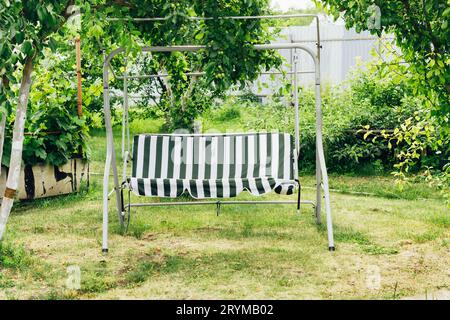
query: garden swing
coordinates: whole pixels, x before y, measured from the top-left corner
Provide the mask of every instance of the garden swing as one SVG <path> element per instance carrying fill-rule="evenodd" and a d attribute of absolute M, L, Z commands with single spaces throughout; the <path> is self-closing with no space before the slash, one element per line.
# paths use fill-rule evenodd
<path fill-rule="evenodd" d="M 125 71 L 122 76 L 117 77 L 112 69 L 110 62 L 117 55 L 126 52 L 123 48 L 116 49 L 104 58 L 103 73 L 105 122 L 107 141 L 107 150 L 103 184 L 103 225 L 102 252 L 108 252 L 108 201 L 110 196 L 115 193 L 119 222 L 123 227 L 126 215 L 134 207 L 152 206 L 199 205 L 215 205 L 218 213 L 222 205 L 235 204 L 296 204 L 298 213 L 301 203 L 314 206 L 317 223 L 321 223 L 321 191 L 323 187 L 329 251 L 334 251 L 334 247 L 328 178 L 323 149 L 320 83 L 320 52 L 319 23 L 317 15 L 296 15 L 283 16 L 221 17 L 221 19 L 254 19 L 314 16 L 317 22 L 317 51 L 297 43 L 269 44 L 254 45 L 255 50 L 289 50 L 293 51 L 292 75 L 295 116 L 295 136 L 285 133 L 274 132 L 262 133 L 204 134 L 139 134 L 133 137 L 133 148 L 130 152 L 130 136 L 128 124 L 128 79 L 137 78 L 159 77 L 168 75 L 143 75 L 131 76 Z M 314 61 L 315 70 L 310 72 L 315 74 L 316 142 L 316 201 L 302 200 L 297 163 L 300 153 L 300 140 L 298 86 L 299 63 L 297 49 L 306 52 Z M 111 120 L 109 93 L 109 72 L 111 68 L 114 77 L 124 80 L 124 109 L 122 123 L 122 146 L 123 168 L 122 181 L 119 181 Z M 219 199 L 235 197 L 246 190 L 253 195 L 260 195 L 274 191 L 279 194 L 294 195 L 297 188 L 297 200 L 223 201 Z M 124 204 L 123 189 L 140 196 L 175 198 L 187 193 L 196 200 L 191 201 L 134 203 Z M 162 52 L 196 52 L 206 48 L 204 45 L 142 47 L 143 53 Z M 114 187 L 109 193 L 109 178 L 112 166 Z M 131 176 L 126 175 L 129 161 L 133 162 Z M 152 20 L 165 18 L 143 18 L 139 20 Z M 193 19 L 213 19 L 211 18 L 197 18 Z M 199 71 L 196 75 L 204 74 Z M 264 72 L 268 74 L 277 72 Z"/>

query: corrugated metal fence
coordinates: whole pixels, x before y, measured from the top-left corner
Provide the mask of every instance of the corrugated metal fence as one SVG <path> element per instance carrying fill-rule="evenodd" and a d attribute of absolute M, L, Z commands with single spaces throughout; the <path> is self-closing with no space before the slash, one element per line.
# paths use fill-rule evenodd
<path fill-rule="evenodd" d="M 346 80 L 351 70 L 357 65 L 358 61 L 366 61 L 370 59 L 372 50 L 379 52 L 380 41 L 378 37 L 373 35 L 366 31 L 358 33 L 353 29 L 347 30 L 343 23 L 335 23 L 331 21 L 326 17 L 322 17 L 320 22 L 321 52 L 321 75 L 322 83 L 338 84 Z M 280 37 L 272 43 L 279 43 L 294 42 L 301 43 L 315 50 L 316 44 L 316 23 L 314 19 L 312 24 L 308 26 L 284 28 L 281 32 Z M 259 95 L 265 95 L 270 94 L 273 90 L 281 85 L 280 75 L 271 80 L 271 76 L 262 75 L 253 85 L 252 91 Z M 312 60 L 307 53 L 302 52 L 299 49 L 300 67 L 301 71 L 310 71 L 314 70 L 314 65 Z M 314 84 L 314 74 L 299 74 L 299 84 L 306 86 Z M 284 66 L 285 70 L 290 70 L 291 66 L 292 56 L 290 50 L 280 50 L 281 55 L 286 59 Z M 390 37 L 386 37 L 383 39 L 390 39 Z"/>

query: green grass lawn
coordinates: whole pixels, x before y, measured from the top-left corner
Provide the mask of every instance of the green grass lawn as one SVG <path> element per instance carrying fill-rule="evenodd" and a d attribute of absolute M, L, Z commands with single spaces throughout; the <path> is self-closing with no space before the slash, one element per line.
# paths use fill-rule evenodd
<path fill-rule="evenodd" d="M 224 206 L 221 215 L 216 216 L 214 206 L 147 208 L 134 209 L 127 235 L 120 235 L 115 212 L 111 211 L 110 254 L 101 255 L 102 188 L 101 181 L 105 149 L 105 135 L 98 131 L 92 138 L 91 184 L 89 190 L 79 194 L 18 204 L 11 215 L 5 239 L 0 248 L 0 299 L 27 298 L 55 299 L 60 298 L 88 298 L 111 299 L 115 298 L 244 299 L 294 299 L 315 298 L 322 299 L 379 298 L 396 299 L 450 288 L 450 212 L 439 192 L 422 183 L 407 186 L 403 191 L 398 191 L 391 176 L 367 177 L 330 175 L 331 195 L 337 252 L 327 251 L 326 229 L 315 224 L 312 208 L 305 205 L 300 215 L 296 214 L 295 206 Z M 68 266 L 79 266 L 81 270 L 81 290 L 69 290 L 66 286 Z M 304 199 L 314 199 L 314 177 L 305 174 L 302 178 L 304 189 Z M 135 122 L 131 129 L 137 132 L 151 131 L 159 122 Z M 379 285 L 372 285 L 373 273 L 381 275 Z M 269 195 L 264 198 L 276 199 L 281 196 Z M 247 195 L 241 195 L 241 199 L 255 199 Z"/>

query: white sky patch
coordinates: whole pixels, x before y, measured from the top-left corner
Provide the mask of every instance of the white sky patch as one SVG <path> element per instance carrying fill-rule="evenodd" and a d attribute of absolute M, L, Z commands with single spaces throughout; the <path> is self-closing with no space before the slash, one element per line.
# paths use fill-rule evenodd
<path fill-rule="evenodd" d="M 271 0 L 271 7 L 275 9 L 278 9 L 282 11 L 287 11 L 290 9 L 302 9 L 313 8 L 315 7 L 314 3 L 310 0 Z"/>

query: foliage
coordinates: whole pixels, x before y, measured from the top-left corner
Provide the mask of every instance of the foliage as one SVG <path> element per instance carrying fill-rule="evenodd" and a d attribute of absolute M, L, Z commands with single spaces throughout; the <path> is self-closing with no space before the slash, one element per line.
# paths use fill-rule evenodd
<path fill-rule="evenodd" d="M 73 157 L 88 157 L 89 150 L 86 144 L 88 135 L 86 120 L 86 115 L 79 120 L 76 113 L 76 87 L 74 69 L 75 60 L 73 44 L 68 44 L 68 39 L 74 39 L 76 33 L 73 26 L 62 26 L 63 21 L 69 17 L 68 6 L 73 2 L 69 1 L 63 4 L 51 1 L 26 1 L 21 4 L 15 3 L 3 3 L 2 12 L 7 18 L 19 16 L 23 19 L 9 20 L 2 30 L 11 33 L 16 32 L 13 40 L 3 39 L 0 45 L 12 51 L 9 59 L 4 60 L 3 79 L 7 79 L 8 86 L 2 87 L 6 93 L 4 109 L 7 113 L 11 112 L 19 92 L 19 86 L 20 72 L 25 59 L 33 59 L 41 64 L 36 64 L 35 75 L 29 100 L 29 110 L 27 117 L 22 158 L 25 164 L 47 163 L 54 165 L 59 165 L 63 164 Z M 11 114 L 8 119 L 2 164 L 9 166 L 14 115 Z M 28 24 L 30 28 L 14 29 Z M 28 50 L 27 40 L 31 43 L 32 49 Z M 36 12 L 32 11 L 31 5 L 35 5 Z M 61 34 L 55 33 L 58 29 Z"/>
<path fill-rule="evenodd" d="M 19 96 L 28 96 L 28 92 L 23 92 L 21 87 L 17 85 L 25 75 L 24 64 L 31 65 L 43 58 L 47 48 L 55 51 L 63 39 L 56 32 L 63 32 L 63 25 L 71 15 L 70 7 L 75 1 L 5 1 L 0 2 L 0 19 L 2 23 L 0 30 L 0 75 L 2 79 L 0 104 L 5 115 L 12 112 Z M 26 129 L 30 130 L 24 140 L 24 151 L 20 150 L 23 160 L 28 164 L 43 162 L 59 165 L 64 163 L 74 154 L 81 155 L 87 151 L 82 149 L 87 131 L 83 119 L 79 119 L 71 114 L 66 108 L 70 105 L 74 105 L 74 94 L 68 95 L 62 94 L 70 83 L 69 79 L 74 77 L 62 72 L 61 67 L 56 64 L 50 65 L 48 60 L 41 72 L 42 78 L 34 84 L 39 91 L 31 95 L 31 109 L 27 116 L 29 121 Z M 12 129 L 15 120 L 12 114 L 8 120 L 6 131 L 5 152 L 2 161 L 5 165 L 9 165 L 10 158 Z M 21 143 L 21 131 L 13 133 Z M 57 131 L 57 135 L 49 134 L 48 131 Z"/>
<path fill-rule="evenodd" d="M 11 112 L 12 101 L 14 100 L 14 95 L 12 91 L 11 85 L 18 82 L 18 80 L 15 75 L 16 71 L 21 69 L 27 59 L 34 59 L 41 56 L 44 47 L 49 47 L 55 50 L 58 44 L 54 37 L 55 34 L 70 14 L 67 9 L 74 1 L 60 1 L 50 0 L 42 1 L 36 0 L 18 1 L 2 0 L 0 3 L 0 21 L 2 21 L 0 28 L 0 76 L 1 80 L 0 89 L 0 106 L 4 111 Z"/>
<path fill-rule="evenodd" d="M 189 23 L 188 16 L 197 15 L 217 16 L 230 15 L 255 15 L 263 13 L 267 6 L 267 0 L 222 2 L 212 1 L 206 5 L 203 1 L 176 1 L 164 2 L 157 0 L 143 1 L 47 1 L 3 1 L 0 5 L 0 16 L 4 22 L 0 30 L 0 44 L 1 108 L 10 114 L 18 93 L 16 85 L 19 81 L 21 69 L 26 59 L 41 60 L 31 97 L 31 111 L 29 115 L 23 157 L 25 163 L 32 164 L 42 161 L 53 164 L 63 164 L 69 157 L 78 155 L 87 156 L 88 150 L 85 144 L 87 133 L 86 125 L 98 125 L 101 108 L 101 50 L 112 50 L 119 45 L 125 48 L 132 58 L 136 56 L 142 41 L 148 45 L 168 45 L 190 43 L 204 44 L 209 48 L 196 55 L 187 53 L 155 54 L 151 57 L 158 62 L 152 67 L 158 72 L 167 72 L 171 75 L 164 87 L 165 91 L 158 102 L 159 112 L 165 114 L 167 129 L 189 128 L 196 116 L 209 106 L 213 95 L 218 95 L 233 84 L 255 78 L 261 66 L 268 68 L 280 61 L 269 52 L 257 52 L 252 48 L 253 43 L 268 42 L 269 35 L 259 21 L 249 21 L 215 20 Z M 80 31 L 82 38 L 85 96 L 85 107 L 94 112 L 81 119 L 74 116 L 75 93 L 73 79 L 73 61 L 69 57 L 66 42 L 69 37 L 74 37 Z M 71 13 L 69 6 L 79 4 L 83 17 L 81 29 L 75 31 L 66 25 Z M 152 16 L 169 17 L 166 21 L 154 23 L 138 23 L 126 19 L 130 17 L 148 17 Z M 204 66 L 206 77 L 199 79 L 184 76 L 185 72 L 198 70 Z M 52 58 L 60 59 L 60 63 L 50 64 L 50 54 L 45 48 L 57 49 L 59 53 Z M 5 144 L 5 156 L 2 162 L 7 163 L 11 144 L 8 138 Z M 111 16 L 126 18 L 113 24 L 106 19 Z M 9 116 L 7 138 L 11 135 L 11 125 L 15 119 Z M 116 59 L 114 67 L 124 66 L 124 59 Z"/>
<path fill-rule="evenodd" d="M 276 27 L 288 27 L 307 26 L 314 22 L 314 17 L 311 16 L 309 17 L 286 18 L 273 20 L 269 22 L 271 26 Z M 285 12 L 279 12 L 275 10 L 274 14 L 292 15 L 297 14 L 317 14 L 321 11 L 317 8 L 311 8 L 309 9 L 291 9 Z"/>
<path fill-rule="evenodd" d="M 403 145 L 397 142 L 394 149 L 382 140 L 381 134 L 391 133 L 409 119 L 416 116 L 421 104 L 421 99 L 411 98 L 413 90 L 407 81 L 399 83 L 388 77 L 381 77 L 370 70 L 358 69 L 345 85 L 324 89 L 322 94 L 323 112 L 323 125 L 326 157 L 330 170 L 339 172 L 352 171 L 382 172 L 394 168 L 400 154 L 399 146 Z M 301 89 L 300 96 L 301 157 L 300 164 L 303 169 L 314 168 L 315 158 L 315 128 L 314 95 L 313 91 L 308 89 Z M 294 132 L 294 110 L 275 100 L 269 107 L 259 105 L 255 106 L 255 119 L 247 122 L 247 130 L 277 130 Z M 442 152 L 435 153 L 429 145 L 425 149 L 428 153 L 423 161 L 417 165 L 415 169 L 428 165 L 442 166 L 442 162 L 445 156 Z"/>
<path fill-rule="evenodd" d="M 75 57 L 69 50 L 62 53 L 54 54 L 48 49 L 44 51 L 44 56 L 36 70 L 30 98 L 30 112 L 28 113 L 25 131 L 23 158 L 24 163 L 32 165 L 38 163 L 47 163 L 53 165 L 61 165 L 67 162 L 70 158 L 77 157 L 88 158 L 89 150 L 87 143 L 88 137 L 88 128 L 86 120 L 89 115 L 85 112 L 83 117 L 78 118 L 76 104 L 76 83 L 73 68 Z M 5 150 L 11 150 L 12 125 L 7 126 L 5 145 Z M 5 166 L 9 166 L 9 152 L 6 152 L 2 161 Z M 11 116 L 9 120 L 13 122 L 15 117 Z"/>
<path fill-rule="evenodd" d="M 398 178 L 397 182 L 401 185 L 411 179 L 408 175 L 408 171 L 416 171 L 420 168 L 425 169 L 424 174 L 430 175 L 427 179 L 431 183 L 439 185 L 445 194 L 450 188 L 450 176 L 446 170 L 450 157 L 450 136 L 447 132 L 446 124 L 439 120 L 439 115 L 429 109 L 429 100 L 423 95 L 417 92 L 413 74 L 408 66 L 400 62 L 402 56 L 388 43 L 384 43 L 382 51 L 385 60 L 375 60 L 368 64 L 368 71 L 382 79 L 389 78 L 395 85 L 407 84 L 411 89 L 408 94 L 410 101 L 416 101 L 414 111 L 409 117 L 404 118 L 402 122 L 391 132 L 382 131 L 375 134 L 368 125 L 365 137 L 378 144 L 384 144 L 395 151 L 396 162 L 394 166 L 396 170 L 393 174 Z"/>
<path fill-rule="evenodd" d="M 381 35 L 383 31 L 395 34 L 396 44 L 402 49 L 402 58 L 408 63 L 407 68 L 415 85 L 415 91 L 425 97 L 427 102 L 442 123 L 446 125 L 445 130 L 449 133 L 448 118 L 450 111 L 449 93 L 450 89 L 450 71 L 449 38 L 450 27 L 448 23 L 450 16 L 450 1 L 438 0 L 417 1 L 413 0 L 369 1 L 347 0 L 319 0 L 322 5 L 337 18 L 341 13 L 348 28 L 355 27 L 356 31 L 369 30 L 375 34 Z"/>
<path fill-rule="evenodd" d="M 397 46 L 401 49 L 401 55 L 394 52 L 378 66 L 380 71 L 394 76 L 410 83 L 415 97 L 421 101 L 422 108 L 418 109 L 419 113 L 410 118 L 391 135 L 382 133 L 392 146 L 392 140 L 403 143 L 397 156 L 398 160 L 396 175 L 404 180 L 410 168 L 420 166 L 429 149 L 445 154 L 440 158 L 449 161 L 450 147 L 449 139 L 450 133 L 450 70 L 449 35 L 450 1 L 440 0 L 417 1 L 409 0 L 378 1 L 336 0 L 319 0 L 315 2 L 322 4 L 326 10 L 332 13 L 336 17 L 342 15 L 348 28 L 355 27 L 357 31 L 370 29 L 371 33 L 380 35 L 385 32 L 394 34 Z M 436 175 L 448 191 L 450 187 L 450 176 L 447 169 Z M 442 169 L 442 163 L 436 169 Z"/>
<path fill-rule="evenodd" d="M 4 242 L 0 242 L 0 270 L 5 268 L 16 269 L 20 270 L 30 264 L 30 259 L 28 256 L 26 251 L 21 247 L 16 247 L 10 244 Z"/>
<path fill-rule="evenodd" d="M 439 128 L 436 128 L 435 123 L 429 113 L 424 116 L 423 112 L 416 111 L 413 116 L 407 119 L 397 128 L 392 132 L 387 132 L 383 129 L 379 134 L 375 134 L 367 125 L 366 129 L 365 138 L 369 137 L 373 143 L 379 138 L 378 144 L 387 142 L 388 148 L 395 151 L 396 162 L 394 165 L 397 171 L 391 172 L 398 178 L 397 183 L 402 187 L 407 181 L 416 178 L 408 176 L 409 171 L 419 169 L 423 169 L 422 175 L 430 184 L 438 187 L 447 197 L 448 202 L 450 199 L 450 161 L 449 163 L 450 153 L 448 147 L 450 141 L 450 137 L 439 137 Z"/>
<path fill-rule="evenodd" d="M 87 44 L 90 51 L 98 51 L 99 45 L 108 51 L 118 46 L 124 47 L 133 59 L 139 51 L 139 44 L 158 46 L 184 44 L 188 43 L 192 44 L 205 45 L 207 49 L 196 53 L 154 53 L 145 61 L 141 60 L 142 66 L 129 66 L 131 71 L 141 70 L 146 73 L 167 73 L 171 76 L 165 81 L 158 79 L 151 80 L 133 89 L 135 93 L 150 93 L 150 96 L 144 97 L 138 104 L 149 107 L 150 102 L 157 103 L 149 108 L 156 109 L 165 114 L 167 130 L 173 130 L 179 128 L 191 128 L 193 120 L 209 105 L 213 96 L 218 96 L 234 84 L 242 84 L 257 77 L 261 69 L 267 69 L 282 63 L 277 55 L 270 51 L 257 51 L 252 46 L 257 43 L 266 43 L 271 39 L 266 25 L 261 20 L 233 20 L 219 18 L 225 16 L 260 15 L 267 12 L 268 4 L 267 0 L 204 1 L 196 0 L 171 1 L 165 2 L 156 0 L 140 1 L 126 1 L 105 11 L 102 6 L 93 6 L 94 1 L 88 1 L 83 7 L 83 35 L 94 40 Z M 167 17 L 164 21 L 139 22 L 129 19 L 142 17 Z M 200 80 L 193 76 L 186 76 L 185 72 L 205 71 L 204 79 Z M 216 17 L 212 20 L 196 21 L 189 20 L 191 16 Z M 113 22 L 106 20 L 108 16 L 124 18 Z M 119 58 L 115 62 L 117 67 L 124 66 L 124 61 Z M 117 83 L 122 88 L 122 82 Z M 151 86 L 156 89 L 147 88 Z"/>

